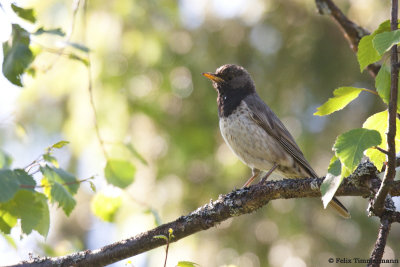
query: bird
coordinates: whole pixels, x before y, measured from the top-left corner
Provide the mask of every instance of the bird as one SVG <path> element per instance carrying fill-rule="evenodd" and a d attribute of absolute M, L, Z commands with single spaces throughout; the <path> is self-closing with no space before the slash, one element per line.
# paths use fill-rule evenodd
<path fill-rule="evenodd" d="M 278 117 L 259 96 L 256 91 L 255 83 L 249 73 L 244 67 L 233 64 L 226 64 L 217 68 L 215 73 L 207 72 L 201 74 L 211 80 L 213 85 L 217 92 L 217 100 L 220 132 L 224 140 L 236 156 L 245 164 L 252 169 L 252 175 L 242 187 L 248 187 L 255 179 L 261 177 L 262 172 L 266 172 L 261 182 L 265 182 L 268 177 L 273 173 L 286 178 L 308 178 L 306 177 L 318 178 L 318 176 L 306 159 L 293 137 Z M 350 214 L 344 205 L 343 205 L 335 196 L 328 205 L 333 208 L 342 216 L 346 218 L 350 218 Z"/>

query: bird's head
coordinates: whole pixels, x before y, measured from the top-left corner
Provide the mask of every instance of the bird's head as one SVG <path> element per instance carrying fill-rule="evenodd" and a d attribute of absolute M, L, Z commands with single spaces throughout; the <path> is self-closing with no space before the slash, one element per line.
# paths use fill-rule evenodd
<path fill-rule="evenodd" d="M 212 80 L 214 88 L 216 89 L 219 94 L 231 94 L 236 91 L 242 93 L 251 93 L 255 91 L 254 83 L 249 73 L 242 67 L 237 65 L 231 64 L 227 64 L 218 68 L 215 73 L 207 72 L 202 74 L 209 79 Z"/>

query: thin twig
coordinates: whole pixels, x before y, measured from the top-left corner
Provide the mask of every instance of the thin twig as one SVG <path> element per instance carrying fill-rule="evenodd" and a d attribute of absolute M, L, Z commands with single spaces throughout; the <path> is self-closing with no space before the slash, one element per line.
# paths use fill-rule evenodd
<path fill-rule="evenodd" d="M 36 166 L 40 165 L 40 162 L 35 160 L 35 161 L 31 163 L 31 164 L 24 168 L 25 172 L 29 173 L 32 168 Z"/>
<path fill-rule="evenodd" d="M 25 185 L 23 184 L 18 187 L 26 189 L 42 188 L 51 187 L 52 185 L 53 184 L 45 185 Z M 94 179 L 94 177 L 90 177 L 88 178 L 84 178 L 86 179 L 79 180 L 63 183 L 60 185 L 65 186 L 76 184 L 79 184 L 90 180 L 93 179 Z"/>
<path fill-rule="evenodd" d="M 80 0 L 75 0 L 73 3 L 72 11 L 73 10 L 72 18 L 69 31 L 68 31 L 64 42 L 67 44 L 68 43 L 69 43 L 72 37 L 72 35 L 74 31 L 76 18 L 80 3 Z M 57 56 L 53 61 L 53 62 L 48 65 L 49 66 L 42 71 L 45 72 L 46 72 L 50 70 L 64 53 L 64 49 L 65 50 L 67 46 L 66 45 L 64 46 L 56 52 Z"/>
<path fill-rule="evenodd" d="M 33 161 L 25 167 L 22 169 L 25 169 L 26 172 L 28 172 L 31 166 L 35 164 L 40 161 L 40 160 L 43 155 L 38 156 L 34 161 Z"/>
<path fill-rule="evenodd" d="M 46 52 L 53 54 L 57 54 L 59 56 L 65 56 L 70 58 L 75 56 L 76 58 L 76 55 L 72 53 L 64 52 L 65 48 L 65 47 L 57 49 L 56 48 L 52 48 L 42 44 L 42 43 L 32 40 L 32 42 L 36 43 L 38 45 Z M 48 68 L 44 69 L 46 70 L 43 70 L 44 72 L 48 70 Z"/>
<path fill-rule="evenodd" d="M 390 153 L 388 151 L 381 148 L 377 146 L 374 147 L 374 148 L 383 153 L 387 155 Z"/>
<path fill-rule="evenodd" d="M 88 56 L 87 72 L 88 78 L 88 89 L 90 101 L 90 104 L 93 112 L 94 118 L 94 124 L 96 135 L 100 145 L 101 149 L 106 160 L 108 160 L 109 156 L 105 147 L 105 144 L 101 136 L 101 135 L 98 122 L 98 115 L 94 100 L 93 87 L 92 77 L 91 64 L 91 56 L 89 51 Z M 87 39 L 87 35 L 86 33 L 87 27 L 87 12 L 88 0 L 85 0 L 84 3 L 84 13 L 83 11 L 84 16 L 83 23 L 84 23 L 83 28 L 85 38 Z M 86 41 L 85 43 L 87 43 L 87 40 Z"/>
<path fill-rule="evenodd" d="M 387 167 L 385 171 L 385 175 L 383 181 L 379 190 L 375 197 L 374 203 L 372 207 L 375 214 L 379 216 L 383 214 L 384 210 L 384 204 L 386 197 L 388 194 L 396 173 L 395 169 L 396 165 L 396 149 L 395 145 L 396 127 L 397 108 L 398 88 L 398 80 L 399 76 L 398 69 L 398 62 L 397 45 L 393 45 L 391 49 L 391 81 L 390 98 L 388 110 L 389 114 L 388 119 L 388 127 L 387 140 L 388 146 L 387 163 Z M 392 0 L 391 30 L 394 31 L 398 29 L 398 0 Z"/>
<path fill-rule="evenodd" d="M 168 266 L 166 265 L 167 263 L 168 253 L 169 247 L 170 241 L 169 243 L 169 238 L 167 239 L 166 252 L 164 264 L 164 267 Z"/>
<path fill-rule="evenodd" d="M 94 124 L 96 135 L 98 140 L 104 156 L 107 161 L 109 158 L 108 154 L 105 148 L 105 144 L 101 136 L 99 127 L 98 122 L 98 116 L 94 101 L 94 98 L 91 73 L 91 64 L 90 55 L 88 55 L 88 63 L 87 67 L 88 79 L 88 89 L 90 100 L 90 102 L 94 116 Z"/>

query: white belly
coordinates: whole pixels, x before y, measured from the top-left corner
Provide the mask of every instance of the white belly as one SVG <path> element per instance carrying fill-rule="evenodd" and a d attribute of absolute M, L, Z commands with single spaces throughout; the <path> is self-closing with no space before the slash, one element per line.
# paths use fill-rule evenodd
<path fill-rule="evenodd" d="M 221 133 L 225 141 L 231 149 L 239 158 L 243 162 L 251 168 L 267 171 L 276 163 L 285 165 L 289 164 L 288 159 L 275 139 L 268 135 L 266 131 L 256 124 L 250 117 L 250 113 L 247 105 L 243 100 L 237 110 L 229 116 L 220 118 L 219 123 Z"/>

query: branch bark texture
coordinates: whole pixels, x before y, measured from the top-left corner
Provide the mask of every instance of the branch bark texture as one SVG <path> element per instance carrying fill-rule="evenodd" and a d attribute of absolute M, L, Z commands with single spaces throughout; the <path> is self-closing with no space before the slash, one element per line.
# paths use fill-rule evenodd
<path fill-rule="evenodd" d="M 367 267 L 379 267 L 383 256 L 385 247 L 386 245 L 388 234 L 390 230 L 391 226 L 391 222 L 386 218 L 381 219 L 381 224 L 380 226 L 377 240 L 375 244 L 374 249 L 371 255 L 370 262 L 371 263 L 368 263 Z"/>
<path fill-rule="evenodd" d="M 306 179 L 287 179 L 279 181 L 271 181 L 265 184 L 257 184 L 247 188 L 239 189 L 225 195 L 220 195 L 218 199 L 208 203 L 187 215 L 136 236 L 111 244 L 96 250 L 88 250 L 60 257 L 52 258 L 37 258 L 22 262 L 11 266 L 27 266 L 31 267 L 36 266 L 44 267 L 49 266 L 102 266 L 113 263 L 167 244 L 164 239 L 153 238 L 158 235 L 164 235 L 168 237 L 168 230 L 172 228 L 174 237 L 171 242 L 177 241 L 185 237 L 210 228 L 229 218 L 246 214 L 251 213 L 266 205 L 270 201 L 276 199 L 283 199 L 313 197 L 321 197 L 319 186 L 323 183 L 323 178 L 308 178 Z M 375 167 L 369 163 L 363 163 L 350 178 L 344 179 L 336 194 L 338 196 L 355 196 L 370 197 L 380 185 L 380 179 L 376 176 L 377 172 Z M 393 185 L 390 192 L 393 196 L 400 195 L 400 182 L 396 181 Z"/>

